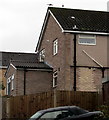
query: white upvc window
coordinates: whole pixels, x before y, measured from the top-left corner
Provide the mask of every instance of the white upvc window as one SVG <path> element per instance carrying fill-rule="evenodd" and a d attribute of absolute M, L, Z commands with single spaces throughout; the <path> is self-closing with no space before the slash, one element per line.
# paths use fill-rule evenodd
<path fill-rule="evenodd" d="M 14 90 L 14 73 L 11 77 L 11 90 Z"/>
<path fill-rule="evenodd" d="M 58 74 L 56 70 L 53 74 L 53 87 L 56 87 L 57 85 L 57 80 Z"/>
<path fill-rule="evenodd" d="M 42 49 L 39 54 L 39 61 L 42 62 L 44 61 L 45 57 L 45 49 Z"/>
<path fill-rule="evenodd" d="M 58 39 L 57 39 L 53 41 L 53 55 L 56 55 L 58 52 Z"/>
<path fill-rule="evenodd" d="M 8 78 L 7 81 L 7 95 L 10 95 L 11 94 L 11 90 L 14 90 L 14 74 Z"/>
<path fill-rule="evenodd" d="M 84 34 L 80 34 L 79 37 L 78 42 L 79 44 L 88 45 L 96 45 L 96 36 L 94 35 Z"/>

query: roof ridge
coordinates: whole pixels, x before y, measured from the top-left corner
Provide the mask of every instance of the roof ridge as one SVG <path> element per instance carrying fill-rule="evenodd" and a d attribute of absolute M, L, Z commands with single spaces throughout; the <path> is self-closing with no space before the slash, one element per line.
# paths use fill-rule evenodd
<path fill-rule="evenodd" d="M 70 8 L 58 7 L 48 7 L 48 9 L 54 9 L 52 8 L 57 9 L 64 9 L 73 10 L 86 11 L 99 12 L 109 13 L 108 11 L 95 10 L 82 9 L 80 9 L 72 8 L 74 9 Z"/>

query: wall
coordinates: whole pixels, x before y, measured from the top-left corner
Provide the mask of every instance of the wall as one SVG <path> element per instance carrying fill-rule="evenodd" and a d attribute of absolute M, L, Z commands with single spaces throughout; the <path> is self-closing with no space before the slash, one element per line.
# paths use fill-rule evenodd
<path fill-rule="evenodd" d="M 17 69 L 15 70 L 11 65 L 7 75 L 7 78 L 14 74 L 15 74 L 14 83 L 14 90 L 11 91 L 11 95 L 16 96 L 21 95 L 34 94 L 38 92 L 42 92 L 46 91 L 51 90 L 52 78 L 52 71 L 42 70 L 28 70 L 28 68 L 25 72 L 24 69 Z M 25 83 L 24 82 L 25 79 Z M 24 77 L 25 75 L 25 78 Z"/>
<path fill-rule="evenodd" d="M 4 89 L 2 91 L 0 88 L 0 96 L 5 96 L 6 94 L 6 79 L 4 75 L 5 75 L 6 69 L 7 68 L 0 68 L 0 83 L 3 83 Z"/>
<path fill-rule="evenodd" d="M 85 52 L 93 58 L 100 64 L 105 67 L 107 67 L 107 38 L 108 40 L 107 36 L 104 36 L 96 35 L 96 45 L 84 45 L 78 44 L 78 35 L 77 38 L 77 65 L 88 66 L 97 66 L 101 67 L 98 65 L 90 58 L 82 51 L 85 50 Z"/>
<path fill-rule="evenodd" d="M 6 85 L 7 85 L 7 79 L 10 77 L 14 74 L 14 82 L 13 83 L 14 83 L 14 89 L 13 90 L 11 89 L 11 92 L 10 93 L 11 93 L 11 95 L 15 95 L 16 93 L 15 93 L 16 92 L 15 89 L 16 89 L 16 81 L 15 81 L 16 80 L 16 69 L 11 64 L 8 69 L 5 78 L 6 78 Z M 6 91 L 8 91 L 6 90 Z M 11 84 L 12 85 L 12 84 Z M 12 86 L 11 86 L 12 87 Z M 7 93 L 6 94 L 7 94 Z"/>
<path fill-rule="evenodd" d="M 48 22 L 46 26 L 46 28 L 44 32 L 43 39 L 41 45 L 40 50 L 44 48 L 45 48 L 45 57 L 46 55 L 45 61 L 52 66 L 53 66 L 55 72 L 57 69 L 58 73 L 58 84 L 57 89 L 66 89 L 65 83 L 66 84 L 67 82 L 65 77 L 66 75 L 65 70 L 67 67 L 65 61 L 66 63 L 66 54 L 68 53 L 66 53 L 64 48 L 66 47 L 65 43 L 66 39 L 68 39 L 66 35 L 67 34 L 62 33 L 60 28 L 53 18 L 52 16 L 49 16 Z M 57 38 L 58 40 L 59 47 L 58 49 L 58 53 L 57 55 L 53 55 L 53 41 Z"/>
<path fill-rule="evenodd" d="M 73 90 L 73 82 L 74 76 L 73 71 L 73 67 L 71 69 L 71 66 L 73 66 L 74 49 L 73 42 L 74 36 L 73 32 L 72 34 L 68 33 L 63 33 L 61 29 L 52 16 L 50 15 L 44 31 L 40 49 L 38 50 L 45 48 L 45 57 L 46 55 L 45 61 L 46 61 L 54 68 L 54 72 L 56 70 L 58 70 L 58 85 L 56 88 L 56 89 L 65 90 Z M 78 44 L 78 34 L 76 35 L 77 39 L 76 43 L 77 47 L 77 66 L 88 66 L 101 67 L 90 58 L 85 54 L 83 53 L 83 49 L 84 50 L 101 65 L 106 67 L 107 65 L 107 39 L 109 39 L 105 36 L 96 35 L 96 45 L 82 45 Z M 77 72 L 77 78 L 78 84 L 82 84 L 79 86 L 78 85 L 78 90 L 87 91 L 101 91 L 102 74 L 101 70 L 97 69 L 96 68 L 96 72 L 93 68 L 93 70 L 89 70 L 89 68 L 80 69 L 79 67 L 79 69 Z M 59 42 L 58 54 L 54 56 L 53 55 L 53 41 L 57 38 Z M 93 90 L 92 88 L 88 90 L 88 86 L 87 88 L 82 88 L 85 86 L 83 85 L 87 86 L 87 84 L 93 84 Z M 84 84 L 80 83 L 81 79 L 86 79 L 86 78 L 88 79 L 84 81 Z M 89 82 L 85 82 L 88 80 L 89 80 Z M 82 86 L 83 86 L 83 87 L 79 87 Z"/>

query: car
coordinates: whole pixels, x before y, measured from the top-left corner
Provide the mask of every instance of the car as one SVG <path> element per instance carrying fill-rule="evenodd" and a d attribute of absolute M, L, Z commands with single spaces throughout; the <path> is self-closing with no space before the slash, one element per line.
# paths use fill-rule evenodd
<path fill-rule="evenodd" d="M 63 107 L 48 108 L 50 109 L 41 110 L 37 112 L 33 115 L 31 116 L 29 120 L 33 120 L 31 119 L 36 120 L 91 120 L 95 117 L 101 116 L 104 114 L 100 111 L 98 111 L 90 112 L 86 110 L 76 106 L 61 106 Z"/>

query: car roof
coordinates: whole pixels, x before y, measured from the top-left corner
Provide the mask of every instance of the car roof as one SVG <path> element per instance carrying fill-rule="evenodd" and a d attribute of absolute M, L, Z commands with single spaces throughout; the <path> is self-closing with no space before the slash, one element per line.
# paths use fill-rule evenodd
<path fill-rule="evenodd" d="M 82 109 L 78 107 L 76 106 L 63 106 L 61 107 L 62 106 L 59 107 L 51 108 L 43 110 L 37 111 L 41 113 L 42 113 L 42 114 L 46 112 L 50 112 L 62 110 L 75 109 L 81 109 L 82 111 Z M 85 112 L 86 110 L 83 109 Z"/>

